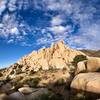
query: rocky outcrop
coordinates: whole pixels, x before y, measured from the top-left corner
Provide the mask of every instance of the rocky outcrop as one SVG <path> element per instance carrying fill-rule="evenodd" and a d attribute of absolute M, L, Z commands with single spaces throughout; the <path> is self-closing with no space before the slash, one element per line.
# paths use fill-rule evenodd
<path fill-rule="evenodd" d="M 42 100 L 40 99 L 42 95 L 47 95 L 48 94 L 48 89 L 47 88 L 38 88 L 38 89 L 33 89 L 33 91 L 31 91 L 30 93 L 28 92 L 28 94 L 26 94 L 26 92 L 25 92 L 26 91 L 26 88 L 25 88 L 25 91 L 22 90 L 22 88 L 19 88 L 19 90 L 21 90 L 21 91 L 17 91 L 8 95 L 7 95 L 3 93 L 2 94 L 0 94 L 0 100 Z M 28 91 L 30 91 L 30 89 L 27 88 Z M 24 86 L 23 89 L 24 89 Z M 23 92 L 22 92 L 23 91 Z M 24 92 L 24 93 L 23 92 Z"/>
<path fill-rule="evenodd" d="M 0 93 L 0 100 L 5 100 L 7 96 L 6 93 Z"/>
<path fill-rule="evenodd" d="M 0 87 L 0 93 L 12 93 L 14 89 L 14 88 L 10 83 L 6 83 Z"/>
<path fill-rule="evenodd" d="M 75 56 L 80 55 L 85 55 L 85 54 L 79 51 L 72 49 L 65 45 L 63 41 L 60 41 L 55 44 L 52 44 L 50 48 L 45 48 L 41 49 L 38 51 L 34 51 L 28 55 L 23 57 L 24 58 L 22 58 L 17 62 L 20 66 L 21 65 L 25 67 L 22 67 L 22 70 L 23 72 L 27 70 L 32 71 L 30 70 L 37 71 L 38 71 L 42 69 L 43 70 L 56 69 L 60 69 L 67 68 L 65 69 L 69 70 L 69 68 L 68 64 L 72 62 L 75 57 Z"/>
<path fill-rule="evenodd" d="M 25 99 L 28 100 L 40 100 L 38 99 L 42 100 L 40 99 L 42 95 L 44 95 L 48 94 L 48 89 L 46 88 L 40 88 L 38 89 L 32 93 L 28 95 L 25 95 Z"/>
<path fill-rule="evenodd" d="M 18 91 L 24 94 L 29 94 L 33 92 L 33 89 L 28 86 L 26 86 L 19 88 Z"/>
<path fill-rule="evenodd" d="M 7 96 L 5 100 L 26 100 L 23 94 L 19 92 L 15 92 Z"/>
<path fill-rule="evenodd" d="M 87 60 L 79 62 L 77 65 L 77 68 L 75 73 L 77 74 L 81 72 L 96 72 L 100 71 L 100 58 L 94 57 L 88 57 Z"/>
<path fill-rule="evenodd" d="M 100 73 L 93 72 L 95 73 L 83 73 L 79 74 L 76 76 L 75 77 L 72 82 L 71 84 L 71 88 L 79 90 L 81 90 L 93 93 L 99 93 L 100 95 Z"/>

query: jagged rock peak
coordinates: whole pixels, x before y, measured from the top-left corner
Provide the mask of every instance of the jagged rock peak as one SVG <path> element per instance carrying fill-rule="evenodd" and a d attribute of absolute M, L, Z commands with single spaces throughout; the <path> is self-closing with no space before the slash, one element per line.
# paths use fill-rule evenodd
<path fill-rule="evenodd" d="M 63 48 L 68 48 L 68 49 L 70 48 L 66 45 L 65 44 L 63 40 L 61 40 L 59 41 L 55 43 L 56 44 L 52 43 L 51 48 L 53 47 L 57 49 L 58 47 L 58 49 Z"/>
<path fill-rule="evenodd" d="M 40 50 L 36 51 L 34 51 L 28 55 L 23 57 L 23 58 L 20 59 L 17 63 L 24 66 L 23 69 L 24 70 L 28 69 L 29 70 L 33 70 L 38 71 L 39 69 L 48 70 L 52 68 L 55 69 L 61 69 L 65 68 L 69 69 L 68 68 L 67 64 L 73 61 L 74 57 L 78 55 L 86 55 L 81 52 L 73 49 L 72 49 L 65 45 L 63 40 L 61 40 L 59 41 L 54 44 L 52 44 L 50 48 L 41 48 Z"/>

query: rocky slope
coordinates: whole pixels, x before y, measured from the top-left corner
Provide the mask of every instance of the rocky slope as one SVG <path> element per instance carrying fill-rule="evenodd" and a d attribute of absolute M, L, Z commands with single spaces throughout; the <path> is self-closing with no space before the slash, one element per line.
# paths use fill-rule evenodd
<path fill-rule="evenodd" d="M 100 73 L 98 73 L 100 70 L 100 58 L 94 57 L 90 57 L 80 51 L 72 49 L 65 45 L 63 41 L 60 41 L 55 44 L 52 44 L 50 48 L 43 48 L 37 51 L 34 51 L 28 55 L 25 56 L 19 60 L 19 61 L 12 65 L 8 68 L 0 70 L 0 100 L 90 100 L 90 93 L 88 97 L 86 92 L 90 92 L 92 94 L 100 94 L 99 85 L 100 87 L 100 77 L 99 79 Z M 92 100 L 96 100 L 96 98 L 100 98 L 100 96 L 95 96 L 95 99 Z M 89 99 L 86 98 L 89 97 Z"/>
<path fill-rule="evenodd" d="M 89 56 L 94 57 L 100 57 L 100 50 L 95 51 L 97 50 L 81 50 L 81 52 L 82 52 Z"/>

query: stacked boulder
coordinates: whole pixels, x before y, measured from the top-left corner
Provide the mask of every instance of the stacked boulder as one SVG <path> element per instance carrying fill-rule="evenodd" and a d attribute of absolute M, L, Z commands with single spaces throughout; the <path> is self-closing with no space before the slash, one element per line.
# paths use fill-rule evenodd
<path fill-rule="evenodd" d="M 92 98 L 99 98 L 98 97 L 100 98 L 99 94 L 100 96 L 100 58 L 94 57 L 87 57 L 87 60 L 82 61 L 77 64 L 76 73 L 75 71 L 76 76 L 74 78 L 71 83 L 71 88 L 75 90 L 74 92 L 78 91 L 76 92 L 85 91 L 83 92 L 90 95 L 87 96 L 91 97 L 91 99 L 95 100 L 97 100 Z M 91 95 L 93 94 L 97 95 L 95 96 Z"/>
<path fill-rule="evenodd" d="M 7 94 L 6 92 L 4 93 L 0 93 L 0 100 L 36 100 L 40 98 L 41 98 L 42 95 L 44 95 L 48 94 L 48 90 L 45 88 L 37 88 L 39 89 L 32 88 L 27 85 L 25 86 L 24 86 L 20 88 L 16 91 L 14 91 L 11 93 Z M 6 89 L 7 89 L 7 88 L 6 87 Z"/>

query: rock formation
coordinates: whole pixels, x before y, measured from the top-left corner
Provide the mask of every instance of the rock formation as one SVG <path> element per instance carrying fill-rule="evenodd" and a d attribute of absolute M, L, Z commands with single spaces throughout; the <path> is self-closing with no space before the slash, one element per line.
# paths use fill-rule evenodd
<path fill-rule="evenodd" d="M 36 100 L 76 100 L 91 100 L 93 99 L 88 98 L 90 99 L 85 98 L 86 96 L 83 91 L 87 94 L 87 92 L 98 94 L 100 95 L 100 73 L 98 73 L 100 70 L 100 58 L 94 57 L 90 57 L 80 51 L 72 49 L 65 45 L 63 41 L 59 41 L 58 43 L 52 44 L 50 48 L 43 48 L 37 51 L 34 51 L 28 55 L 22 57 L 19 61 L 7 68 L 0 70 L 0 100 Z M 94 99 L 95 100 L 100 97 L 95 96 L 97 97 Z M 72 91 L 74 90 L 75 92 Z"/>
<path fill-rule="evenodd" d="M 79 51 L 72 49 L 65 45 L 63 41 L 60 41 L 55 44 L 52 44 L 50 48 L 45 48 L 41 49 L 38 51 L 34 51 L 28 55 L 22 58 L 18 61 L 18 64 L 24 66 L 22 69 L 22 71 L 26 71 L 27 70 L 31 71 L 31 70 L 35 71 L 39 71 L 40 69 L 44 70 L 55 69 L 60 69 L 67 68 L 65 69 L 69 70 L 68 66 L 69 68 L 68 64 L 72 62 L 75 56 L 80 55 L 85 55 L 85 54 Z"/>
<path fill-rule="evenodd" d="M 76 89 L 85 91 L 89 92 L 98 93 L 100 94 L 100 73 L 93 72 L 95 73 L 82 73 L 77 75 L 73 80 L 71 84 L 71 87 Z"/>
<path fill-rule="evenodd" d="M 5 74 L 6 72 L 5 76 L 11 75 L 10 76 L 12 77 L 16 75 L 14 74 L 26 73 L 26 72 L 28 73 L 33 72 L 33 73 L 38 71 L 41 70 L 46 70 L 44 71 L 51 69 L 64 69 L 64 68 L 69 71 L 73 70 L 74 67 L 73 67 L 71 63 L 72 63 L 74 58 L 76 57 L 74 56 L 81 55 L 85 55 L 85 54 L 77 50 L 72 49 L 65 45 L 63 41 L 60 41 L 55 44 L 52 44 L 50 48 L 43 48 L 37 51 L 34 51 L 28 55 L 25 56 L 21 58 L 18 62 L 14 64 L 9 68 L 4 71 Z"/>
<path fill-rule="evenodd" d="M 100 71 L 100 58 L 94 57 L 87 57 L 87 60 L 82 61 L 77 64 L 77 68 L 75 73 L 77 74 L 81 72 L 95 72 Z"/>

